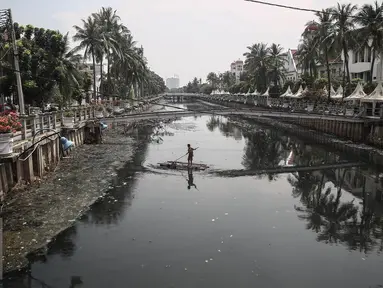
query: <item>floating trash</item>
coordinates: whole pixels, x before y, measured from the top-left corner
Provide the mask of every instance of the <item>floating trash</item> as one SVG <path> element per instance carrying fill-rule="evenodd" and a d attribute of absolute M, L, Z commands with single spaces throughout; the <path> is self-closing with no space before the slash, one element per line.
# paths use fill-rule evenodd
<path fill-rule="evenodd" d="M 215 222 L 215 219 L 212 219 L 212 222 Z"/>
<path fill-rule="evenodd" d="M 228 216 L 228 213 L 225 213 L 225 216 Z"/>
<path fill-rule="evenodd" d="M 209 261 L 210 260 L 205 260 L 205 263 L 208 263 Z"/>
<path fill-rule="evenodd" d="M 230 238 L 234 237 L 232 236 L 234 235 L 230 235 Z"/>
<path fill-rule="evenodd" d="M 217 250 L 220 254 L 221 250 L 220 249 Z"/>

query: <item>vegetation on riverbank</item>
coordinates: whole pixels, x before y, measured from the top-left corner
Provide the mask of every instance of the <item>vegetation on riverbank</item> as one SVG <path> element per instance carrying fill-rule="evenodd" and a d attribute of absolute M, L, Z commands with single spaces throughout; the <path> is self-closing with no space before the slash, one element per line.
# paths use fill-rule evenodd
<path fill-rule="evenodd" d="M 29 25 L 24 26 L 14 23 L 16 38 L 16 43 L 20 57 L 20 67 L 25 103 L 42 106 L 46 103 L 53 101 L 61 105 L 69 102 L 73 99 L 80 102 L 84 99 L 90 100 L 91 96 L 95 97 L 95 90 L 98 96 L 125 99 L 135 94 L 152 95 L 165 91 L 165 84 L 162 78 L 149 69 L 142 48 L 137 45 L 130 30 L 122 23 L 120 18 L 112 8 L 106 8 L 102 7 L 100 11 L 92 14 L 78 26 L 73 26 L 76 32 L 73 38 L 76 47 L 71 49 L 68 33 L 64 35 L 57 31 L 36 27 Z M 5 26 L 0 28 L 0 70 L 4 74 L 0 79 L 1 90 L 6 98 L 17 95 L 15 71 L 13 61 L 13 50 L 9 33 L 4 32 L 10 30 Z M 102 77 L 96 79 L 97 67 L 100 67 Z M 89 59 L 93 63 L 90 65 L 85 64 Z M 101 86 L 98 92 L 96 86 Z M 13 97 L 15 102 L 18 97 Z M 106 70 L 102 69 L 105 64 Z"/>
<path fill-rule="evenodd" d="M 336 90 L 339 86 L 344 87 L 345 95 L 351 93 L 362 79 L 352 79 L 349 70 L 349 56 L 348 52 L 351 48 L 358 56 L 363 58 L 367 57 L 366 62 L 371 62 L 371 66 L 368 80 L 364 87 L 366 93 L 372 92 L 376 84 L 372 83 L 375 64 L 377 59 L 383 52 L 383 4 L 376 1 L 372 4 L 365 4 L 359 7 L 350 3 L 346 4 L 339 3 L 334 7 L 323 10 L 315 14 L 316 20 L 306 23 L 295 57 L 303 75 L 296 81 L 287 81 L 285 67 L 287 57 L 280 45 L 274 43 L 269 46 L 263 43 L 257 43 L 247 47 L 248 51 L 244 53 L 245 59 L 245 71 L 241 76 L 239 83 L 235 83 L 235 79 L 231 72 L 218 73 L 212 72 L 207 75 L 207 82 L 203 83 L 196 78 L 181 89 L 187 92 L 195 92 L 210 93 L 217 88 L 233 93 L 245 93 L 249 90 L 263 92 L 270 86 L 270 96 L 278 96 L 290 86 L 293 92 L 297 91 L 302 84 L 305 89 L 306 85 L 314 92 L 324 88 L 330 93 L 331 83 Z M 345 58 L 344 67 L 340 73 L 337 69 L 333 69 L 333 65 L 342 65 Z M 325 73 L 320 75 L 317 67 L 325 67 Z M 364 55 L 365 47 L 369 53 Z"/>

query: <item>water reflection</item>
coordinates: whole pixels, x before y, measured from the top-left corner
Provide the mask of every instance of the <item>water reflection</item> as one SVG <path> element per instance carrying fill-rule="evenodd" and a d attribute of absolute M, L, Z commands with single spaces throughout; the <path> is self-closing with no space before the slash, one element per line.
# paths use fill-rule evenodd
<path fill-rule="evenodd" d="M 317 171 L 301 171 L 292 173 L 286 177 L 292 188 L 292 196 L 300 201 L 301 205 L 297 205 L 295 209 L 298 213 L 298 218 L 306 223 L 306 229 L 315 232 L 317 236 L 317 241 L 329 244 L 342 244 L 351 250 L 358 250 L 366 254 L 375 250 L 379 253 L 383 248 L 383 205 L 382 201 L 383 189 L 383 178 L 379 176 L 379 172 L 370 168 L 348 168 L 344 169 L 333 169 Z M 233 137 L 238 130 L 246 140 L 242 165 L 249 170 L 258 170 L 283 166 L 312 166 L 327 163 L 338 163 L 350 161 L 350 155 L 346 155 L 327 149 L 322 149 L 308 145 L 303 141 L 296 138 L 287 136 L 275 130 L 260 127 L 253 123 L 244 128 L 238 128 L 234 121 L 227 121 L 221 117 L 211 117 L 205 126 L 211 131 L 218 129 L 225 137 Z M 277 176 L 273 174 L 266 174 L 269 180 L 276 180 Z M 264 175 L 257 178 L 266 177 Z"/>
<path fill-rule="evenodd" d="M 242 140 L 242 134 L 241 129 L 236 126 L 232 121 L 227 121 L 225 117 L 219 116 L 211 116 L 207 122 L 206 127 L 212 132 L 218 128 L 221 133 L 226 137 L 232 137 L 236 140 Z"/>
<path fill-rule="evenodd" d="M 363 253 L 367 254 L 375 250 L 379 253 L 383 248 L 383 223 L 382 210 L 383 206 L 381 201 L 382 187 L 382 183 L 380 179 L 376 180 L 369 175 L 371 171 L 365 170 L 361 168 L 355 168 L 351 169 L 344 169 L 298 173 L 289 177 L 289 181 L 293 188 L 293 197 L 299 198 L 301 205 L 295 208 L 299 212 L 298 218 L 306 222 L 306 228 L 317 233 L 317 241 L 329 244 L 344 244 L 349 250 L 358 250 Z M 353 195 L 353 199 L 345 200 L 342 196 L 345 191 Z M 356 199 L 360 197 L 362 201 Z"/>
<path fill-rule="evenodd" d="M 193 188 L 197 189 L 197 187 L 194 183 L 193 170 L 194 169 L 188 168 L 188 177 L 187 181 L 188 183 L 188 187 L 186 188 L 190 189 L 191 187 L 195 187 Z"/>

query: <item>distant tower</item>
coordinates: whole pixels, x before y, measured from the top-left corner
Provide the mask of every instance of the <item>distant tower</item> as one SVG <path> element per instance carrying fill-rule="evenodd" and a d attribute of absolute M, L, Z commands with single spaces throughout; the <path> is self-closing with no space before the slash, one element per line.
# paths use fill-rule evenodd
<path fill-rule="evenodd" d="M 169 90 L 176 89 L 178 89 L 180 84 L 179 85 L 179 81 L 180 83 L 178 75 L 173 75 L 175 76 L 166 79 L 166 86 L 167 86 Z"/>

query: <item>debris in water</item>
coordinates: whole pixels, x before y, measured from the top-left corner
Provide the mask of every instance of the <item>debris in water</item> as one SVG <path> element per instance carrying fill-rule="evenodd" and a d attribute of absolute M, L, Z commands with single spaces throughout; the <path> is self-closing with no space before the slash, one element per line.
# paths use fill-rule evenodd
<path fill-rule="evenodd" d="M 208 260 L 205 260 L 205 263 L 208 263 Z"/>
<path fill-rule="evenodd" d="M 228 213 L 225 213 L 225 216 L 228 216 Z"/>
<path fill-rule="evenodd" d="M 271 228 L 275 229 L 277 227 L 274 226 Z"/>
<path fill-rule="evenodd" d="M 210 258 L 210 261 L 213 261 L 213 258 Z"/>
<path fill-rule="evenodd" d="M 222 251 L 218 249 L 217 251 L 220 253 Z"/>
<path fill-rule="evenodd" d="M 215 222 L 215 219 L 212 219 L 212 222 Z"/>
<path fill-rule="evenodd" d="M 363 258 L 361 258 L 364 262 L 366 259 L 362 257 Z"/>
<path fill-rule="evenodd" d="M 234 235 L 230 235 L 230 238 L 234 237 L 232 236 Z"/>
<path fill-rule="evenodd" d="M 184 268 L 185 271 L 187 271 L 187 268 Z"/>

